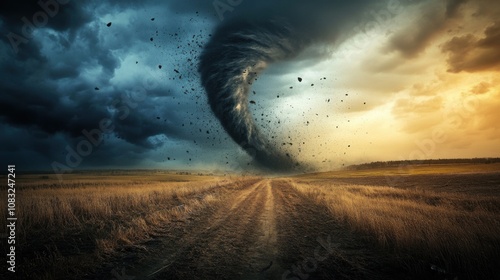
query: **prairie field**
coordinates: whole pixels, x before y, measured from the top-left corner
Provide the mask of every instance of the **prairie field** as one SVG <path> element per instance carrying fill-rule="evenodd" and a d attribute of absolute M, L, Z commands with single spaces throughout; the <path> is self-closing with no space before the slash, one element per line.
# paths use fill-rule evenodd
<path fill-rule="evenodd" d="M 85 172 L 66 175 L 61 183 L 51 174 L 18 174 L 16 181 L 16 279 L 500 279 L 500 164 L 415 165 L 404 169 L 393 167 L 363 170 L 348 170 L 292 176 L 227 176 L 197 173 L 157 171 L 115 171 Z M 3 186 L 0 214 L 7 217 L 6 192 Z M 2 253 L 8 254 L 7 242 L 2 242 Z M 6 219 L 2 217 L 1 225 L 4 229 Z"/>

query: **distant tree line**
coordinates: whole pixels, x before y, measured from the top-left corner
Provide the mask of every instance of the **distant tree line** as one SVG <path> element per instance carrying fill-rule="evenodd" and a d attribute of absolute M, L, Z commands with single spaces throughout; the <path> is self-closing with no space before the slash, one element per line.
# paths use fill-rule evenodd
<path fill-rule="evenodd" d="M 351 165 L 345 168 L 347 170 L 358 170 L 378 168 L 382 168 L 395 167 L 403 165 L 426 165 L 449 164 L 485 164 L 500 163 L 500 158 L 471 158 L 469 159 L 438 159 L 416 160 L 412 160 L 390 161 L 381 161 L 366 163 L 355 165 Z"/>

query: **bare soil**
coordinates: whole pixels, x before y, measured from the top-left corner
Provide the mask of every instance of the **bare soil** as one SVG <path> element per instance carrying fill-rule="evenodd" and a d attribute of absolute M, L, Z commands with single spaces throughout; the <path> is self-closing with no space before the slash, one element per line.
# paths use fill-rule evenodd
<path fill-rule="evenodd" d="M 323 206 L 317 205 L 291 187 L 291 180 L 273 179 L 265 179 L 227 193 L 222 201 L 205 210 L 201 213 L 192 213 L 177 221 L 168 224 L 147 242 L 127 248 L 117 255 L 105 261 L 92 272 L 86 275 L 85 279 L 336 279 L 416 279 L 408 274 L 388 252 L 382 252 L 368 242 L 361 236 L 356 236 L 334 221 Z"/>

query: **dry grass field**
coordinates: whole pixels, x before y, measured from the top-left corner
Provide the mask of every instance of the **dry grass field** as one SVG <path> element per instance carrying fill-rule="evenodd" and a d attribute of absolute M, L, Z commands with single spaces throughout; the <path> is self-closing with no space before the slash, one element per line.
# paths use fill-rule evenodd
<path fill-rule="evenodd" d="M 303 175 L 292 184 L 299 191 L 318 203 L 327 206 L 333 218 L 358 234 L 366 236 L 380 246 L 389 250 L 401 260 L 411 272 L 422 273 L 428 265 L 442 271 L 443 277 L 463 279 L 487 279 L 493 277 L 500 279 L 498 267 L 500 263 L 500 164 L 423 165 L 411 166 L 400 168 L 383 168 L 357 171 L 333 172 Z"/>
<path fill-rule="evenodd" d="M 15 279 L 500 279 L 500 164 L 482 165 L 455 165 L 414 166 L 404 170 L 393 168 L 353 171 L 340 171 L 279 178 L 235 177 L 181 174 L 157 171 L 97 172 L 68 175 L 61 184 L 53 175 L 19 175 L 17 182 L 17 218 L 18 271 Z M 6 199 L 1 198 L 0 214 L 6 218 Z M 4 241 L 2 253 L 7 252 Z"/>
<path fill-rule="evenodd" d="M 17 185 L 17 243 L 23 259 L 19 265 L 20 274 L 27 279 L 51 279 L 64 275 L 71 275 L 96 264 L 93 261 L 128 246 L 134 246 L 147 239 L 165 224 L 176 220 L 192 212 L 199 211 L 216 203 L 222 193 L 239 187 L 246 179 L 233 180 L 212 176 L 182 175 L 172 173 L 132 172 L 123 172 L 113 175 L 106 171 L 101 174 L 77 174 L 64 176 L 64 182 L 59 182 L 54 175 L 34 175 L 18 176 Z M 6 217 L 6 199 L 2 199 L 1 216 Z"/>

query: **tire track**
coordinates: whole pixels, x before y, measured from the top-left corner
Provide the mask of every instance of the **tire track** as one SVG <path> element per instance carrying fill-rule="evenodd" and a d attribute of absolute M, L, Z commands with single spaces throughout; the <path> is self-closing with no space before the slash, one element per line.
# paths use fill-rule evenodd
<path fill-rule="evenodd" d="M 304 279 L 383 279 L 384 274 L 395 276 L 398 270 L 384 266 L 389 262 L 380 257 L 388 254 L 377 251 L 345 229 L 335 221 L 326 207 L 314 201 L 293 188 L 291 180 L 282 180 L 268 179 L 250 183 L 242 187 L 228 187 L 220 201 L 200 213 L 192 213 L 188 220 L 170 224 L 160 236 L 151 244 L 145 246 L 147 250 L 139 260 L 121 259 L 127 268 L 127 274 L 138 279 L 232 279 L 252 280 L 281 279 L 299 280 Z M 110 276 L 98 279 L 112 279 Z"/>
<path fill-rule="evenodd" d="M 176 255 L 166 260 L 167 264 L 162 266 L 159 270 L 154 271 L 149 279 L 242 279 L 246 280 L 259 279 L 280 279 L 283 270 L 278 263 L 278 249 L 277 244 L 278 234 L 276 229 L 275 200 L 270 180 L 264 180 L 238 192 L 229 199 L 227 204 L 202 220 L 194 221 L 202 225 L 183 239 L 184 247 L 178 250 Z"/>
<path fill-rule="evenodd" d="M 271 182 L 268 180 L 263 183 L 265 187 L 262 191 L 265 193 L 265 203 L 263 211 L 260 217 L 259 216 L 260 222 L 259 237 L 256 243 L 252 247 L 251 254 L 248 256 L 253 270 L 246 273 L 240 279 L 250 280 L 253 279 L 280 279 L 283 269 L 278 265 L 279 253 L 277 245 L 278 234 L 276 224 L 275 199 L 272 190 Z"/>
<path fill-rule="evenodd" d="M 113 257 L 92 275 L 84 279 L 112 279 L 116 276 L 114 272 L 119 268 L 126 268 L 127 274 L 137 279 L 166 279 L 160 275 L 167 274 L 169 268 L 179 266 L 179 261 L 182 261 L 189 266 L 189 262 L 185 260 L 185 256 L 189 255 L 193 251 L 208 245 L 213 240 L 206 240 L 205 235 L 217 230 L 229 217 L 230 209 L 237 208 L 239 204 L 246 203 L 252 197 L 248 196 L 260 185 L 260 180 L 250 180 L 244 185 L 239 187 L 234 183 L 231 185 L 223 186 L 218 190 L 221 200 L 211 205 L 209 205 L 202 211 L 187 213 L 184 217 L 166 224 L 162 229 L 157 230 L 154 238 L 144 244 L 137 244 L 130 248 L 130 247 L 119 253 L 119 256 Z M 166 278 L 168 279 L 189 279 L 191 278 L 173 277 Z"/>
<path fill-rule="evenodd" d="M 295 280 L 302 279 L 389 279 L 386 275 L 393 275 L 389 278 L 402 274 L 400 269 L 394 268 L 390 261 L 381 256 L 388 255 L 379 251 L 365 241 L 355 237 L 353 233 L 349 231 L 335 221 L 326 207 L 316 203 L 293 188 L 290 180 L 275 180 L 273 184 L 273 189 L 277 202 L 277 225 L 280 236 L 278 245 L 282 260 L 281 265 L 287 269 L 280 279 L 291 279 Z M 406 277 L 395 277 L 400 280 Z"/>
<path fill-rule="evenodd" d="M 239 192 L 237 196 L 229 199 L 226 204 L 213 213 L 204 216 L 194 221 L 198 225 L 185 235 L 179 243 L 174 245 L 177 249 L 175 254 L 167 258 L 161 267 L 147 275 L 148 279 L 233 279 L 238 276 L 239 271 L 233 269 L 245 266 L 245 253 L 246 244 L 252 243 L 254 239 L 252 217 L 258 215 L 256 211 L 261 211 L 263 202 L 261 189 L 263 182 L 259 182 Z"/>

